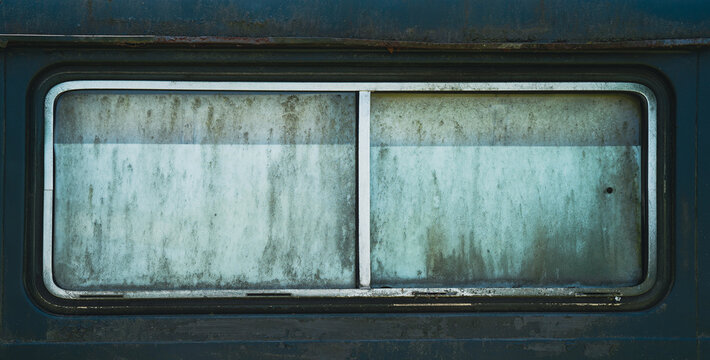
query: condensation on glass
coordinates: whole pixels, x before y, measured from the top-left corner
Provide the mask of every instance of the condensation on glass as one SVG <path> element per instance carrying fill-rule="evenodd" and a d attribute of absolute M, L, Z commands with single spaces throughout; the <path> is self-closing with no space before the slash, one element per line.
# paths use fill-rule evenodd
<path fill-rule="evenodd" d="M 45 107 L 45 173 L 43 263 L 43 280 L 52 294 L 66 298 L 107 295 L 131 298 L 279 296 L 353 296 L 573 296 L 595 294 L 635 295 L 647 291 L 656 280 L 656 111 L 654 94 L 642 85 L 630 83 L 283 83 L 120 81 L 73 81 L 57 85 L 47 96 Z"/>

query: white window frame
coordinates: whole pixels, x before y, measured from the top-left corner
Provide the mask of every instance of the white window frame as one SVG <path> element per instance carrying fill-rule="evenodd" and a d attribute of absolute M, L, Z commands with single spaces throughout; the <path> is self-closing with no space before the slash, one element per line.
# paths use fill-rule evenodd
<path fill-rule="evenodd" d="M 45 97 L 44 118 L 44 187 L 42 272 L 44 284 L 51 294 L 60 298 L 73 299 L 96 297 L 127 298 L 240 298 L 258 296 L 312 297 L 409 297 L 425 295 L 452 297 L 495 297 L 499 296 L 536 297 L 542 296 L 569 297 L 612 295 L 617 303 L 622 297 L 639 295 L 648 291 L 657 281 L 657 102 L 654 93 L 642 84 L 627 82 L 355 82 L 212 82 L 105 80 L 80 80 L 60 83 L 52 88 Z M 357 145 L 358 233 L 357 288 L 337 289 L 252 289 L 208 290 L 132 290 L 108 291 L 69 290 L 59 287 L 54 280 L 53 271 L 54 126 L 55 103 L 61 94 L 76 90 L 154 90 L 179 91 L 348 92 L 358 93 Z M 647 259 L 644 279 L 639 285 L 624 287 L 486 287 L 462 288 L 455 287 L 439 288 L 371 288 L 370 239 L 370 98 L 372 92 L 531 92 L 535 93 L 556 92 L 616 92 L 636 94 L 645 100 L 647 138 L 642 146 L 646 151 L 646 192 L 643 196 L 647 228 Z"/>

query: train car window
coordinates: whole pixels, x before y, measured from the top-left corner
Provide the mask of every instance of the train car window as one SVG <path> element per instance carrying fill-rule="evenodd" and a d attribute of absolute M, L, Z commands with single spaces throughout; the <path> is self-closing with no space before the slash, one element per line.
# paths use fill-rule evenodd
<path fill-rule="evenodd" d="M 372 236 L 373 283 L 382 286 L 591 286 L 626 286 L 639 283 L 642 275 L 641 155 L 639 129 L 642 113 L 640 98 L 625 94 L 428 94 L 392 93 L 373 95 L 371 172 Z"/>
<path fill-rule="evenodd" d="M 72 299 L 103 294 L 132 298 L 216 298 L 282 295 L 296 297 L 341 297 L 490 296 L 577 296 L 581 293 L 639 295 L 656 283 L 656 98 L 647 87 L 634 83 L 317 83 L 110 81 L 66 81 L 53 87 L 46 96 L 43 273 L 44 284 L 55 297 Z"/>
<path fill-rule="evenodd" d="M 66 92 L 57 98 L 54 126 L 54 279 L 61 288 L 74 290 L 276 288 L 341 288 L 354 286 L 356 184 L 355 178 L 355 98 L 354 94 L 324 93 L 147 92 L 81 91 Z"/>

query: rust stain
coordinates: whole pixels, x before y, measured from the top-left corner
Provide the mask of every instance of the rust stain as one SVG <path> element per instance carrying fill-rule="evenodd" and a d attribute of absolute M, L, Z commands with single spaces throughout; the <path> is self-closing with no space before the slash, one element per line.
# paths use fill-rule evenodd
<path fill-rule="evenodd" d="M 16 44 L 25 44 L 88 45 L 97 44 L 123 47 L 183 45 L 192 46 L 225 47 L 264 47 L 329 48 L 357 48 L 384 49 L 391 53 L 400 50 L 474 50 L 497 51 L 525 51 L 538 50 L 571 51 L 626 49 L 666 49 L 705 48 L 710 46 L 710 38 L 656 39 L 619 41 L 579 42 L 521 42 L 517 41 L 505 42 L 493 42 L 479 41 L 450 43 L 444 42 L 399 41 L 372 39 L 347 38 L 291 37 L 236 37 L 214 36 L 159 36 L 147 35 L 135 36 L 125 35 L 46 35 L 32 34 L 28 35 L 0 34 L 0 47 Z"/>
<path fill-rule="evenodd" d="M 271 37 L 227 37 L 205 36 L 192 37 L 186 36 L 162 36 L 160 37 L 155 37 L 155 43 L 165 43 L 169 44 L 173 43 L 182 44 L 224 44 L 247 45 L 267 45 L 276 43 Z"/>

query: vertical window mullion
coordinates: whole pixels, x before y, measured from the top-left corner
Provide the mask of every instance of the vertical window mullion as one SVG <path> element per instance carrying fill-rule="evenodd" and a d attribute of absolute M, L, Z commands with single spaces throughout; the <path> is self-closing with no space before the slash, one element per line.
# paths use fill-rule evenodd
<path fill-rule="evenodd" d="M 370 91 L 360 91 L 358 103 L 358 151 L 357 155 L 358 167 L 358 251 L 359 264 L 358 276 L 360 288 L 370 288 L 371 273 L 370 254 Z"/>

